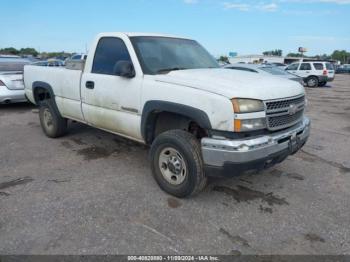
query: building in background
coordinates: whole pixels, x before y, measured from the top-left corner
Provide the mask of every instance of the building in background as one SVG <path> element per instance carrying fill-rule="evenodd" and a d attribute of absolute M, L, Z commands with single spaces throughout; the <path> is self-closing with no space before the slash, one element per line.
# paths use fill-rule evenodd
<path fill-rule="evenodd" d="M 269 63 L 292 64 L 291 63 L 303 61 L 320 61 L 320 59 L 307 57 L 296 57 L 280 56 L 276 56 L 256 55 L 244 55 L 242 56 L 229 57 L 228 59 L 231 64 L 238 63 L 250 63 L 254 64 Z M 326 60 L 332 63 L 336 63 L 338 61 L 334 60 Z"/>
<path fill-rule="evenodd" d="M 238 63 L 251 63 L 255 64 L 266 63 L 274 63 L 289 64 L 295 62 L 300 61 L 304 58 L 298 57 L 292 57 L 276 56 L 256 55 L 245 55 L 241 56 L 229 57 L 229 60 L 231 64 Z"/>

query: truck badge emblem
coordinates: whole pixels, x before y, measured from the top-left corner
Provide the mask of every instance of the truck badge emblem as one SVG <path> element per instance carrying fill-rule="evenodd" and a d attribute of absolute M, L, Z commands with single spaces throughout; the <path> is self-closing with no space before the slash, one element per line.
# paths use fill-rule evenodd
<path fill-rule="evenodd" d="M 297 106 L 295 104 L 291 104 L 289 107 L 288 112 L 289 115 L 294 115 L 297 111 Z"/>

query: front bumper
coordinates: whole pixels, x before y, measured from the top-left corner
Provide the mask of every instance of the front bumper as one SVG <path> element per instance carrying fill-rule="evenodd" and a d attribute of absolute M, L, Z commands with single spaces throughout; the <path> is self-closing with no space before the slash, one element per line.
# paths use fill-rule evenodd
<path fill-rule="evenodd" d="M 306 117 L 304 117 L 302 122 L 288 129 L 266 135 L 245 139 L 233 140 L 209 138 L 203 138 L 201 142 L 202 146 L 202 153 L 207 175 L 222 176 L 230 176 L 248 170 L 266 168 L 282 161 L 289 155 L 296 153 L 306 142 L 310 133 L 310 120 Z"/>

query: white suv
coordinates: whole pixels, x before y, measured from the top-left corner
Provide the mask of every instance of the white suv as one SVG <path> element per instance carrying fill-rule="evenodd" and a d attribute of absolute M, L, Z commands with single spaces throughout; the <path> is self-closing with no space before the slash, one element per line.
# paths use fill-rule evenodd
<path fill-rule="evenodd" d="M 285 70 L 300 77 L 302 77 L 307 86 L 310 87 L 325 86 L 329 82 L 334 80 L 335 71 L 333 64 L 328 62 L 316 61 L 311 62 L 302 62 L 294 63 L 288 66 Z"/>

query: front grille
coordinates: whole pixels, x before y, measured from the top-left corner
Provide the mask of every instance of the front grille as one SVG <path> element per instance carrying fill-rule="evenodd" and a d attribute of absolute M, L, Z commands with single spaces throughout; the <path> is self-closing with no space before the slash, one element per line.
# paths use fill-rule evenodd
<path fill-rule="evenodd" d="M 292 125 L 300 121 L 303 115 L 303 110 L 298 112 L 293 115 L 283 115 L 272 117 L 268 117 L 268 125 L 270 129 L 278 128 L 278 129 L 288 126 Z"/>
<path fill-rule="evenodd" d="M 287 108 L 292 104 L 300 104 L 305 102 L 305 96 L 303 96 L 299 97 L 290 99 L 273 101 L 269 101 L 265 102 L 267 111 L 269 111 L 279 109 Z"/>
<path fill-rule="evenodd" d="M 291 126 L 301 121 L 303 116 L 305 104 L 305 96 L 296 97 L 284 99 L 268 101 L 265 101 L 266 114 L 267 120 L 267 126 L 269 130 L 273 131 L 283 129 Z"/>

